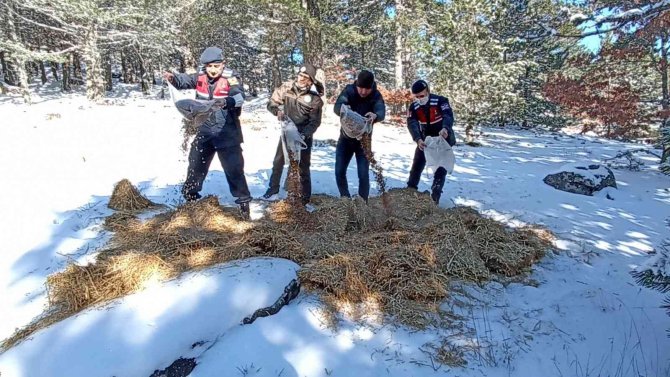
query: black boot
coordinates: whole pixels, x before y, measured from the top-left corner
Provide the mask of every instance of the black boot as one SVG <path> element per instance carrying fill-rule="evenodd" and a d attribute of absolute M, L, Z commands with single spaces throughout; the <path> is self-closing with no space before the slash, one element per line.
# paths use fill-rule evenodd
<path fill-rule="evenodd" d="M 202 196 L 198 193 L 187 193 L 183 195 L 185 196 L 184 197 L 186 201 L 187 202 L 193 202 L 199 200 L 201 197 Z"/>
<path fill-rule="evenodd" d="M 442 189 L 446 181 L 446 177 L 447 173 L 446 169 L 440 166 L 435 172 L 433 183 L 431 189 L 431 198 L 435 203 L 439 205 L 439 201 L 442 193 Z"/>
<path fill-rule="evenodd" d="M 262 196 L 263 200 L 271 201 L 275 201 L 278 200 L 278 195 L 279 191 L 278 189 L 268 188 L 266 192 Z"/>
<path fill-rule="evenodd" d="M 249 202 L 243 202 L 245 203 L 240 203 L 239 206 L 241 215 L 244 220 L 250 220 L 250 209 Z"/>
<path fill-rule="evenodd" d="M 441 199 L 442 189 L 442 185 L 433 183 L 431 193 L 431 198 L 437 206 L 438 204 L 439 206 L 440 197 Z"/>

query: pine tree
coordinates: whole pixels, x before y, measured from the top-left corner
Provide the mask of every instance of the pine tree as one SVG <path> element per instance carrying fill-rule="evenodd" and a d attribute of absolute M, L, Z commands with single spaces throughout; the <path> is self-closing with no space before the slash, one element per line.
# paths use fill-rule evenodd
<path fill-rule="evenodd" d="M 85 0 L 66 0 L 55 2 L 43 0 L 28 0 L 22 1 L 10 0 L 2 6 L 8 11 L 6 17 L 16 23 L 20 23 L 20 30 L 12 34 L 12 27 L 6 27 L 5 31 L 12 38 L 7 38 L 7 42 L 0 41 L 0 49 L 5 49 L 13 56 L 38 67 L 43 66 L 45 60 L 62 63 L 62 84 L 64 90 L 69 90 L 70 76 L 85 78 L 88 99 L 95 100 L 101 98 L 105 91 L 105 76 L 110 76 L 111 62 L 113 52 L 119 49 L 134 51 L 135 56 L 141 56 L 139 51 L 169 49 L 165 36 L 172 30 L 166 25 L 175 24 L 174 19 L 162 22 L 176 14 L 176 5 L 163 0 L 146 1 L 138 4 L 131 1 Z M 147 63 L 140 59 L 140 70 L 148 71 Z M 81 69 L 80 56 L 85 63 L 85 71 Z M 42 80 L 46 74 L 43 69 Z"/>
<path fill-rule="evenodd" d="M 499 117 L 491 119 L 489 123 L 501 126 L 508 124 L 520 125 L 525 128 L 542 127 L 553 129 L 565 126 L 568 121 L 561 113 L 559 108 L 545 97 L 542 90 L 543 86 L 553 73 L 560 70 L 567 55 L 578 49 L 573 42 L 562 38 L 557 38 L 555 34 L 560 30 L 572 29 L 559 5 L 549 0 L 534 1 L 524 0 L 503 0 L 496 11 L 495 21 L 492 25 L 492 31 L 505 47 L 505 58 L 507 62 L 520 61 L 524 66 L 524 70 L 513 90 L 518 99 Z"/>
<path fill-rule="evenodd" d="M 421 52 L 423 56 L 421 60 L 427 62 L 425 67 L 435 92 L 442 92 L 448 95 L 458 116 L 459 122 L 465 123 L 466 137 L 471 142 L 474 136 L 474 126 L 486 123 L 491 119 L 505 117 L 519 100 L 519 96 L 514 92 L 514 88 L 525 71 L 525 67 L 533 63 L 522 59 L 511 61 L 506 58 L 506 48 L 503 42 L 492 29 L 497 10 L 491 3 L 481 0 L 467 0 L 465 1 L 433 4 L 432 13 L 434 17 L 430 18 Z"/>
<path fill-rule="evenodd" d="M 632 272 L 633 277 L 636 279 L 637 283 L 645 287 L 656 290 L 662 293 L 666 293 L 670 292 L 670 239 L 666 239 L 659 249 L 654 257 L 648 262 L 646 266 L 636 271 Z M 667 310 L 668 315 L 670 316 L 670 294 L 665 299 L 661 307 Z M 670 336 L 670 329 L 668 329 L 668 336 Z"/>

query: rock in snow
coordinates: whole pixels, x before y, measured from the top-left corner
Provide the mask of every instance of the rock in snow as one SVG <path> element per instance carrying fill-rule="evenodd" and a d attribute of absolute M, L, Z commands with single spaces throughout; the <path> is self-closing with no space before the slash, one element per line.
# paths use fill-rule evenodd
<path fill-rule="evenodd" d="M 617 188 L 616 180 L 612 171 L 608 168 L 602 165 L 594 164 L 568 164 L 563 166 L 557 171 L 546 176 L 543 180 L 545 183 L 559 190 L 565 191 L 578 194 L 591 196 L 596 192 L 601 190 L 606 187 L 610 187 Z"/>

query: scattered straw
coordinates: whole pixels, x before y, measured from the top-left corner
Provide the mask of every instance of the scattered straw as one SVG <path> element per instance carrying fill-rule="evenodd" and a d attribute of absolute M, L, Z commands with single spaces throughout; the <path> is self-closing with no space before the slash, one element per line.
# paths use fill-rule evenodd
<path fill-rule="evenodd" d="M 391 206 L 386 208 L 379 197 L 373 197 L 367 202 L 316 195 L 311 199 L 318 209 L 315 213 L 300 211 L 290 202 L 272 203 L 265 218 L 254 222 L 243 221 L 236 209 L 221 207 L 216 197 L 208 197 L 143 221 L 125 212 L 113 215 L 105 221 L 105 226 L 116 232 L 106 250 L 101 252 L 95 263 L 87 266 L 70 265 L 63 271 L 47 277 L 50 308 L 62 319 L 94 304 L 105 302 L 141 289 L 150 282 L 170 279 L 184 272 L 231 260 L 259 256 L 273 256 L 293 260 L 302 266 L 299 276 L 304 287 L 320 293 L 327 305 L 340 313 L 351 312 L 358 318 L 376 316 L 419 328 L 436 323 L 439 305 L 449 295 L 448 284 L 451 279 L 482 282 L 496 275 L 513 276 L 525 272 L 549 248 L 550 232 L 538 228 L 511 229 L 468 208 L 441 209 L 435 206 L 429 195 L 406 189 L 392 189 L 385 194 Z M 4 344 L 5 349 L 40 328 L 54 322 L 44 321 L 18 333 Z"/>
<path fill-rule="evenodd" d="M 175 268 L 155 254 L 150 254 L 131 251 L 125 253 L 108 257 L 101 263 L 97 263 L 86 266 L 70 265 L 62 272 L 47 277 L 48 296 L 50 305 L 59 307 L 68 312 L 76 312 L 91 305 L 126 295 L 130 292 L 139 290 L 151 283 L 168 280 L 176 275 Z"/>
<path fill-rule="evenodd" d="M 136 216 L 131 213 L 127 212 L 116 212 L 106 218 L 103 225 L 107 230 L 114 231 L 121 231 L 133 225 L 137 226 L 137 220 Z"/>

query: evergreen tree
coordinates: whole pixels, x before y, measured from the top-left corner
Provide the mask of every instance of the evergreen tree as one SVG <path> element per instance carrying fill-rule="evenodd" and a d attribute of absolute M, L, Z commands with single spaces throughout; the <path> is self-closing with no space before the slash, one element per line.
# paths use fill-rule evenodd
<path fill-rule="evenodd" d="M 494 32 L 492 27 L 497 15 L 492 3 L 481 0 L 466 0 L 457 2 L 434 3 L 430 13 L 436 16 L 429 19 L 421 52 L 427 75 L 436 92 L 443 92 L 448 95 L 458 116 L 458 120 L 464 124 L 468 141 L 472 141 L 474 134 L 474 127 L 495 118 L 505 117 L 520 99 L 514 92 L 514 87 L 530 62 L 522 59 L 510 61 L 506 58 L 506 47 Z"/>
<path fill-rule="evenodd" d="M 656 290 L 662 293 L 666 293 L 670 292 L 670 239 L 666 239 L 657 251 L 655 256 L 643 267 L 632 273 L 637 282 L 645 287 Z M 667 310 L 668 315 L 670 316 L 670 295 L 665 298 L 661 307 Z M 668 329 L 668 336 L 670 336 L 670 329 Z"/>

